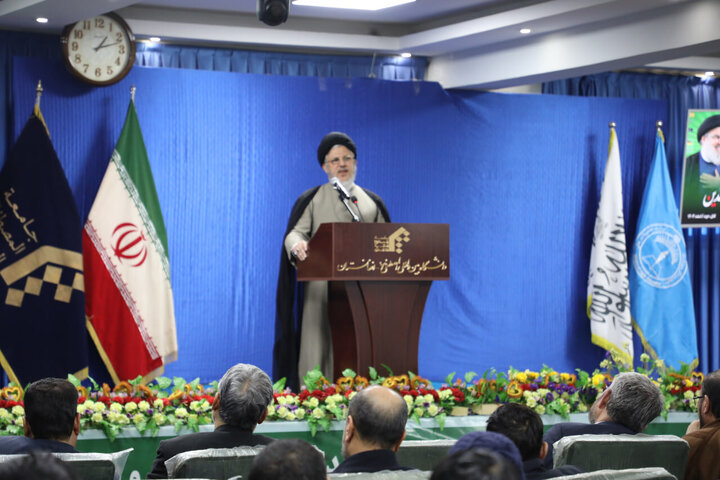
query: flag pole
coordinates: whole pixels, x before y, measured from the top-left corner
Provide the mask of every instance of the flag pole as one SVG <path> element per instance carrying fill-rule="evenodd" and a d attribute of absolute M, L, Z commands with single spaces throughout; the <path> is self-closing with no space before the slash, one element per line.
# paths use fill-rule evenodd
<path fill-rule="evenodd" d="M 133 84 L 130 89 L 131 101 L 133 103 L 134 103 L 135 97 L 136 88 Z"/>

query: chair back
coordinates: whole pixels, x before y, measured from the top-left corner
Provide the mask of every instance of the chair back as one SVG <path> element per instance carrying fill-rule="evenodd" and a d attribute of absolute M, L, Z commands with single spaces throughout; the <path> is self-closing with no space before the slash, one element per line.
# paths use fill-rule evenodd
<path fill-rule="evenodd" d="M 168 473 L 168 478 L 209 478 L 217 480 L 227 480 L 238 475 L 247 478 L 253 459 L 264 446 L 249 447 L 244 446 L 233 448 L 209 449 L 183 452 L 172 457 L 165 462 Z"/>
<path fill-rule="evenodd" d="M 72 469 L 80 480 L 120 480 L 128 457 L 133 450 L 133 447 L 122 451 L 111 453 L 52 453 L 64 462 L 69 464 Z M 18 454 L 14 455 L 0 455 L 0 463 L 8 461 L 25 456 L 27 454 Z"/>
<path fill-rule="evenodd" d="M 570 436 L 562 438 L 554 443 L 554 465 L 559 466 L 568 464 L 577 466 L 587 472 L 603 469 L 634 469 L 648 467 L 662 467 L 677 478 L 683 480 L 689 447 L 686 441 L 674 435 L 648 435 L 644 434 L 630 435 L 588 435 Z"/>
<path fill-rule="evenodd" d="M 647 467 L 647 468 L 612 470 L 607 469 L 566 476 L 555 477 L 555 479 L 572 480 L 648 480 L 652 479 L 663 480 L 676 480 L 676 477 L 663 468 L 659 467 Z"/>
<path fill-rule="evenodd" d="M 396 456 L 399 464 L 403 466 L 426 471 L 432 471 L 436 464 L 441 460 L 446 457 L 451 447 L 455 444 L 456 440 L 452 439 L 450 440 L 429 440 L 407 441 L 402 442 Z"/>
<path fill-rule="evenodd" d="M 405 471 L 384 471 L 376 472 L 354 473 L 332 473 L 328 475 L 331 480 L 340 479 L 369 480 L 425 480 L 429 479 L 432 472 L 428 471 L 412 470 Z"/>

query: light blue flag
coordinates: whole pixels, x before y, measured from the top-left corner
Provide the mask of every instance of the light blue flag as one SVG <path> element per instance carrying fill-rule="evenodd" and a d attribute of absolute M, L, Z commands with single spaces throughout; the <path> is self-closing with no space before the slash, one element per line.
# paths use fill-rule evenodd
<path fill-rule="evenodd" d="M 656 359 L 663 359 L 668 366 L 679 368 L 681 361 L 690 364 L 697 361 L 698 353 L 693 299 L 686 254 L 686 248 L 679 221 L 679 216 L 669 176 L 662 133 L 658 127 L 654 157 L 645 188 L 637 228 L 636 238 L 632 250 L 632 259 L 629 279 L 632 317 L 635 330 L 639 335 L 647 352 Z"/>

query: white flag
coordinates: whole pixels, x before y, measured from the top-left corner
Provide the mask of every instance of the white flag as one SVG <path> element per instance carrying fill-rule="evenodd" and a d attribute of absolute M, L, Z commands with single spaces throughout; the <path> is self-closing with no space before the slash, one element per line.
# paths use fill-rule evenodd
<path fill-rule="evenodd" d="M 588 282 L 587 312 L 591 322 L 592 342 L 614 353 L 627 363 L 632 364 L 633 353 L 628 274 L 628 260 L 622 204 L 622 191 L 620 159 L 617 137 L 613 126 L 611 130 L 609 151 L 595 224 Z"/>

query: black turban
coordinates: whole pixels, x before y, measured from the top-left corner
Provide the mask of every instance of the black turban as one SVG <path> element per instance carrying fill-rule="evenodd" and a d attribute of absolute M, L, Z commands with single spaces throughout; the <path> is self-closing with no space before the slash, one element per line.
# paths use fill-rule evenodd
<path fill-rule="evenodd" d="M 708 132 L 715 128 L 720 127 L 720 115 L 714 115 L 705 119 L 702 123 L 698 129 L 697 134 L 697 139 L 699 143 L 702 137 Z"/>
<path fill-rule="evenodd" d="M 340 132 L 330 132 L 323 138 L 318 147 L 317 154 L 318 160 L 321 166 L 324 164 L 326 155 L 333 146 L 338 145 L 342 145 L 349 149 L 356 156 L 357 154 L 356 147 L 352 139 L 344 133 Z"/>

